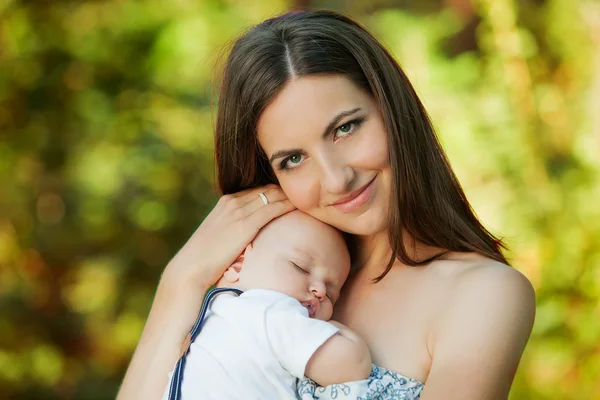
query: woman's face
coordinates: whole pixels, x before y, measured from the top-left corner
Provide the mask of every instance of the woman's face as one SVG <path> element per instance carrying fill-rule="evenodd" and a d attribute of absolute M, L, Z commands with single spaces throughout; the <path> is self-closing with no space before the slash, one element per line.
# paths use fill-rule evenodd
<path fill-rule="evenodd" d="M 292 80 L 263 112 L 258 122 L 258 139 L 275 173 L 284 192 L 296 207 L 314 217 L 343 231 L 360 235 L 370 235 L 387 229 L 388 209 L 391 180 L 387 137 L 381 113 L 374 99 L 342 75 L 311 75 Z"/>

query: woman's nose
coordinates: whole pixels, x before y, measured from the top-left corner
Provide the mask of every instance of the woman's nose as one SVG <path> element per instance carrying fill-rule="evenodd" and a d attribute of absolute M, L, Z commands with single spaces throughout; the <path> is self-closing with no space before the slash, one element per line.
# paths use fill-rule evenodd
<path fill-rule="evenodd" d="M 327 192 L 335 194 L 341 194 L 347 192 L 352 185 L 351 185 L 355 177 L 355 173 L 352 167 L 349 166 L 344 163 L 329 157 L 329 159 L 324 160 L 321 164 L 321 187 Z"/>

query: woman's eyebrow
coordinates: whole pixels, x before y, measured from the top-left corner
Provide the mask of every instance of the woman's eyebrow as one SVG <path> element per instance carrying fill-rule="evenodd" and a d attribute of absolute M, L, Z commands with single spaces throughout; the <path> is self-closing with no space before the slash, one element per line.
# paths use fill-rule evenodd
<path fill-rule="evenodd" d="M 300 150 L 302 149 L 283 149 L 277 151 L 273 153 L 269 160 L 269 163 L 272 163 L 275 159 L 295 154 L 297 154 L 302 151 Z"/>
<path fill-rule="evenodd" d="M 335 127 L 341 119 L 353 114 L 363 109 L 361 107 L 357 107 L 350 110 L 340 112 L 330 121 L 322 133 L 322 137 L 326 137 Z M 269 163 L 272 163 L 275 159 L 299 153 L 302 150 L 298 149 L 283 149 L 277 151 L 273 153 L 269 159 Z"/>
<path fill-rule="evenodd" d="M 341 112 L 334 117 L 329 123 L 322 133 L 322 137 L 326 137 L 329 133 L 332 129 L 333 130 L 340 120 L 361 110 L 361 106 L 353 109 Z"/>

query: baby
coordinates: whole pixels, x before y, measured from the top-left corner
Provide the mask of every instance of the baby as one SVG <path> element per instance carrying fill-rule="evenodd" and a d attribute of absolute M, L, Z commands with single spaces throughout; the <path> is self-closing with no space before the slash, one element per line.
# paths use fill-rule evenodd
<path fill-rule="evenodd" d="M 310 379 L 322 386 L 366 379 L 371 371 L 371 357 L 364 341 L 342 324 L 330 320 L 334 305 L 350 270 L 350 258 L 343 238 L 337 230 L 299 211 L 294 211 L 276 219 L 263 228 L 244 252 L 226 271 L 217 284 L 217 288 L 235 288 L 244 292 L 239 296 L 228 293 L 218 294 L 210 304 L 200 332 L 191 344 L 180 374 L 182 378 L 181 390 L 174 389 L 177 379 L 167 387 L 162 399 L 179 397 L 175 393 L 180 391 L 182 399 L 296 399 L 296 379 Z"/>

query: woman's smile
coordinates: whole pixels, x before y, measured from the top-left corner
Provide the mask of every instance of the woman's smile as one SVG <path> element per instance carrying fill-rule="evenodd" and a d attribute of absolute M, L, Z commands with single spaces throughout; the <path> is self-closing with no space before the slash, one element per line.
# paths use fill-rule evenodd
<path fill-rule="evenodd" d="M 372 197 L 374 182 L 377 177 L 377 175 L 370 180 L 367 184 L 356 190 L 350 193 L 346 196 L 331 204 L 332 206 L 341 211 L 347 213 L 351 212 L 366 204 Z"/>

